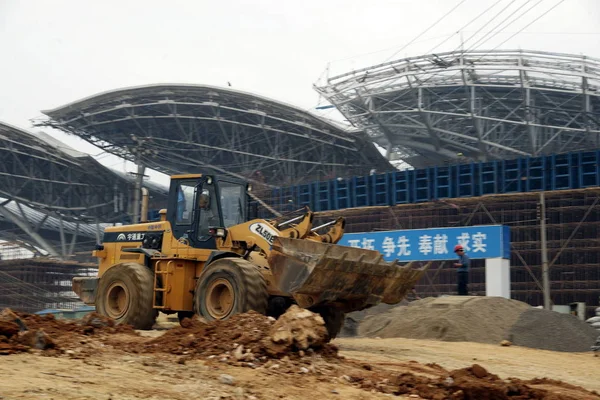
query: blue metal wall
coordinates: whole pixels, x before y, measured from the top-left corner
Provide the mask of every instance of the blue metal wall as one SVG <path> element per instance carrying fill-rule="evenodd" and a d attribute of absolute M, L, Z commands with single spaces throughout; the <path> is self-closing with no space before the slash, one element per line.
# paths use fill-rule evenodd
<path fill-rule="evenodd" d="M 273 205 L 280 210 L 292 210 L 307 204 L 314 211 L 334 210 L 354 207 L 379 206 L 424 202 L 447 198 L 469 197 L 496 194 L 585 188 L 600 185 L 600 151 L 582 152 L 508 160 L 433 167 L 415 170 L 391 172 L 369 176 L 358 176 L 350 178 L 318 182 L 275 189 L 271 192 Z"/>

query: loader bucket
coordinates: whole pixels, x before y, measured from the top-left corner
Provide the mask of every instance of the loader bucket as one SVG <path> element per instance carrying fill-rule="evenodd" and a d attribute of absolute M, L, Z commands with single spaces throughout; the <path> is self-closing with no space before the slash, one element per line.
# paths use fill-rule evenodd
<path fill-rule="evenodd" d="M 345 312 L 357 311 L 380 303 L 395 304 L 400 302 L 419 280 L 426 268 L 413 268 L 411 264 L 401 266 L 394 262 L 386 262 L 380 252 L 306 240 L 275 237 L 268 260 L 274 279 L 280 290 L 291 295 L 301 307 L 307 308 L 323 304 L 334 303 Z"/>

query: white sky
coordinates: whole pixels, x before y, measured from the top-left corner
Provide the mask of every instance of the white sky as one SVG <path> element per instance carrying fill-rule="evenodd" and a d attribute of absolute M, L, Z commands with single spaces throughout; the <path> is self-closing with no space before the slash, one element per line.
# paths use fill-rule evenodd
<path fill-rule="evenodd" d="M 454 50 L 461 44 L 458 29 L 498 0 L 467 0 L 441 22 L 405 49 L 398 51 L 457 4 L 461 0 L 380 0 L 376 1 L 328 0 L 283 1 L 279 0 L 163 1 L 0 0 L 0 120 L 31 130 L 30 119 L 42 116 L 40 110 L 54 108 L 99 92 L 129 86 L 157 83 L 193 83 L 226 86 L 229 80 L 234 88 L 263 95 L 311 110 L 320 102 L 312 86 L 331 62 L 331 73 L 339 73 L 396 58 L 423 54 L 447 37 L 454 35 L 435 52 Z M 600 0 L 565 0 L 552 11 L 500 47 L 583 54 L 600 59 Z M 506 23 L 532 7 L 530 11 L 500 34 L 485 41 L 479 50 L 493 48 L 561 0 L 499 0 L 498 4 L 464 31 L 462 36 L 465 40 L 483 26 L 485 32 L 523 5 Z M 74 137 L 58 132 L 53 135 L 79 150 L 97 154 L 100 150 Z M 100 160 L 114 168 L 123 169 L 123 163 L 111 156 L 101 156 Z M 504 7 L 508 7 L 501 17 L 486 26 L 486 22 Z"/>

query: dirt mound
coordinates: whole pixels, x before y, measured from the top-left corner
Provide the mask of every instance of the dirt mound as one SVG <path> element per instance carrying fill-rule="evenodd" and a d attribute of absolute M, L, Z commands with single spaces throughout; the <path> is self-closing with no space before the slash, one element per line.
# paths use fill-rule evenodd
<path fill-rule="evenodd" d="M 79 344 L 84 336 L 95 336 L 110 335 L 118 333 L 137 335 L 131 326 L 123 325 L 115 325 L 113 320 L 95 313 L 87 314 L 81 321 L 63 320 L 56 320 L 53 314 L 42 315 L 14 313 L 8 309 L 4 309 L 0 315 L 0 355 L 4 355 L 27 351 L 31 349 L 46 350 L 64 350 Z"/>
<path fill-rule="evenodd" d="M 389 338 L 398 337 L 441 340 L 446 341 L 468 341 L 486 343 L 498 343 L 502 340 L 507 338 L 507 332 L 523 312 L 530 308 L 527 304 L 518 301 L 495 297 L 455 296 L 428 298 L 413 302 L 406 306 L 397 307 L 378 315 L 368 317 L 360 324 L 358 332 L 360 336 Z"/>
<path fill-rule="evenodd" d="M 590 351 L 596 340 L 598 333 L 594 328 L 570 314 L 563 314 L 552 311 L 540 309 L 529 309 L 523 313 L 509 331 L 509 339 L 513 344 L 528 347 L 547 350 L 569 352 L 585 352 Z"/>
<path fill-rule="evenodd" d="M 589 392 L 580 387 L 553 380 L 542 378 L 526 381 L 515 378 L 502 379 L 495 375 L 490 373 L 480 365 L 474 363 L 471 367 L 448 371 L 436 364 L 421 365 L 415 362 L 413 366 L 415 370 L 426 375 L 419 375 L 408 372 L 397 374 L 382 374 L 372 369 L 367 365 L 363 366 L 366 371 L 344 376 L 345 380 L 355 386 L 368 390 L 394 395 L 401 395 L 419 398 L 439 400 L 447 399 L 458 400 L 495 400 L 512 399 L 579 400 L 583 398 L 594 399 L 599 398 L 596 393 Z"/>
<path fill-rule="evenodd" d="M 327 332 L 322 319 L 319 315 L 293 305 L 277 320 L 252 311 L 248 313 L 235 315 L 226 320 L 217 320 L 206 323 L 195 318 L 191 320 L 184 320 L 183 326 L 169 330 L 163 335 L 129 350 L 140 353 L 164 352 L 178 355 L 197 356 L 219 356 L 220 361 L 245 362 L 257 363 L 272 358 L 280 358 L 286 356 L 290 358 L 300 357 L 306 352 L 316 352 L 329 357 L 337 355 L 337 347 L 326 343 Z"/>

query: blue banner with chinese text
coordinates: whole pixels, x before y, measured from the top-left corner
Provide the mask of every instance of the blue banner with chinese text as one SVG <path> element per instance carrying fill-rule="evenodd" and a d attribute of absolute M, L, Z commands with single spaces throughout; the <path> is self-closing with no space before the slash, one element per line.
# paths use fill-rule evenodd
<path fill-rule="evenodd" d="M 338 245 L 375 250 L 381 252 L 386 260 L 391 261 L 396 259 L 402 262 L 413 261 L 425 261 L 448 260 L 457 258 L 453 252 L 454 246 L 459 244 L 463 246 L 468 256 L 472 259 L 501 258 L 510 258 L 510 230 L 508 226 L 496 225 L 404 230 L 344 234 Z"/>

